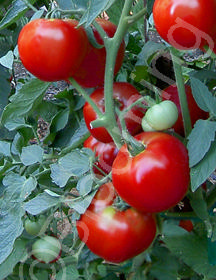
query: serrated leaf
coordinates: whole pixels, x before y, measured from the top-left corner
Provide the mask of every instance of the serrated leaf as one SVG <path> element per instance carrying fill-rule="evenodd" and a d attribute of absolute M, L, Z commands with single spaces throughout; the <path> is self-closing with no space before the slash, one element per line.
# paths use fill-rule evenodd
<path fill-rule="evenodd" d="M 210 148 L 211 144 L 214 140 L 215 138 L 216 126 L 216 122 L 205 120 L 198 120 L 194 126 L 194 127 L 191 133 L 188 138 L 189 139 L 187 147 L 188 149 L 189 155 L 189 159 L 190 167 L 192 167 L 198 163 L 199 161 L 203 159 L 203 158 Z"/>
<path fill-rule="evenodd" d="M 32 146 L 23 147 L 22 150 L 20 158 L 22 162 L 25 166 L 28 166 L 38 162 L 41 163 L 43 159 L 44 150 L 39 146 L 37 145 L 30 145 Z"/>
<path fill-rule="evenodd" d="M 91 174 L 88 174 L 80 178 L 77 184 L 77 190 L 78 190 L 80 195 L 83 196 L 91 192 L 93 184 L 93 178 Z"/>
<path fill-rule="evenodd" d="M 8 257 L 0 266 L 0 280 L 5 279 L 8 275 L 12 273 L 14 268 L 16 264 L 28 254 L 26 245 L 27 241 L 22 239 L 21 240 L 17 239 L 14 244 L 13 249 L 11 253 Z"/>
<path fill-rule="evenodd" d="M 191 168 L 190 173 L 191 181 L 191 185 L 192 191 L 194 191 L 207 180 L 207 179 L 214 171 L 216 167 L 216 141 L 213 141 L 209 150 L 206 154 L 204 158 L 197 164 Z"/>
<path fill-rule="evenodd" d="M 56 280 L 63 280 L 61 279 L 68 280 L 75 280 L 79 279 L 79 277 L 80 275 L 78 270 L 75 265 L 69 265 L 67 266 L 65 268 L 65 266 L 58 272 L 56 276 Z"/>
<path fill-rule="evenodd" d="M 12 2 L 12 4 L 2 20 L 1 19 L 0 26 L 0 30 L 7 27 L 8 26 L 15 22 L 21 17 L 22 17 L 28 8 L 27 4 L 24 1 L 20 0 L 16 0 Z M 37 1 L 35 0 L 29 0 L 30 3 L 33 4 Z"/>
<path fill-rule="evenodd" d="M 52 164 L 51 167 L 51 177 L 54 182 L 55 183 L 60 187 L 64 187 L 69 179 L 69 178 L 74 177 L 79 177 L 85 174 L 90 168 L 90 164 L 88 155 L 87 155 L 80 150 L 75 150 L 70 153 L 59 159 L 58 163 Z"/>
<path fill-rule="evenodd" d="M 185 231 L 179 227 L 175 225 L 165 225 L 163 235 L 164 236 L 163 240 L 167 246 L 170 251 L 176 256 L 182 260 L 189 266 L 197 273 L 206 276 L 206 278 L 215 278 L 216 274 L 216 266 L 210 265 L 208 261 L 207 242 L 207 238 L 202 236 L 202 238 L 198 236 L 193 233 L 189 233 Z"/>
<path fill-rule="evenodd" d="M 21 87 L 16 95 L 14 95 L 11 103 L 10 103 L 5 107 L 1 117 L 1 123 L 11 130 L 17 127 L 17 122 L 19 126 L 21 124 L 22 124 L 24 120 L 24 116 L 26 117 L 29 112 L 40 102 L 42 101 L 42 98 L 50 83 L 46 83 L 41 81 L 37 79 L 32 79 Z"/>
<path fill-rule="evenodd" d="M 78 201 L 75 201 L 67 202 L 68 206 L 76 211 L 80 214 L 84 214 L 86 210 L 89 206 L 91 202 L 97 191 L 94 191 L 92 192 L 88 195 Z"/>
<path fill-rule="evenodd" d="M 13 66 L 14 58 L 13 52 L 12 51 L 8 51 L 6 55 L 0 58 L 0 64 L 5 67 L 12 70 Z"/>
<path fill-rule="evenodd" d="M 192 91 L 193 96 L 196 102 L 201 109 L 207 112 L 210 112 L 216 115 L 216 97 L 214 97 L 208 89 L 208 87 L 202 82 L 200 80 L 193 77 L 190 77 L 190 80 Z"/>
<path fill-rule="evenodd" d="M 51 196 L 45 192 L 41 194 L 40 194 L 34 198 L 24 204 L 24 210 L 33 215 L 37 215 L 47 210 L 52 207 L 53 207 L 62 202 L 63 202 L 63 198 L 61 196 L 57 197 Z"/>

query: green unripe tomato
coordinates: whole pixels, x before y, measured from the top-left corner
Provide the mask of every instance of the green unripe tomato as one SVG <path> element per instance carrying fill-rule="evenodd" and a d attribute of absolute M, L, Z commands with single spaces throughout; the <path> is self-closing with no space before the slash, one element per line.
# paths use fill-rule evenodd
<path fill-rule="evenodd" d="M 27 218 L 24 223 L 24 227 L 27 233 L 31 235 L 35 235 L 35 236 L 39 234 L 43 234 L 45 232 L 46 228 L 45 221 L 46 221 L 46 217 L 45 216 L 41 216 L 38 218 L 39 219 L 34 221 Z"/>
<path fill-rule="evenodd" d="M 51 263 L 55 262 L 60 258 L 61 252 L 61 245 L 60 241 L 56 238 L 51 236 L 44 236 L 33 243 L 32 248 L 32 254 L 34 258 L 43 263 Z"/>
<path fill-rule="evenodd" d="M 164 130 L 170 128 L 174 125 L 178 118 L 178 110 L 174 102 L 173 102 L 169 100 L 165 100 L 167 101 L 162 101 L 161 103 L 153 105 L 152 107 L 148 109 L 145 115 L 142 120 L 142 127 L 144 131 L 159 131 Z"/>

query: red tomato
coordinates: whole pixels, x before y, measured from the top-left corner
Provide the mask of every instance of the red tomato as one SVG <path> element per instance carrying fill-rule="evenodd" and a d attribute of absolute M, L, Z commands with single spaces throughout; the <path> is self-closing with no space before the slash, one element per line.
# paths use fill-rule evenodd
<path fill-rule="evenodd" d="M 105 72 L 106 54 L 105 47 L 99 48 L 94 47 L 89 41 L 88 45 L 88 49 L 87 53 L 78 70 L 72 77 L 82 86 L 87 88 L 94 87 L 98 86 L 103 84 Z M 104 19 L 96 19 L 97 23 L 104 29 L 108 36 L 112 38 L 114 35 L 117 27 L 111 22 Z M 125 49 L 125 45 L 124 40 L 120 46 L 117 56 L 116 61 L 114 72 L 114 76 L 119 70 L 123 62 Z M 94 27 L 93 32 L 96 40 L 98 44 L 103 45 L 103 41 L 98 32 Z"/>
<path fill-rule="evenodd" d="M 129 153 L 126 144 L 121 147 L 113 163 L 112 170 L 112 174 L 113 184 L 119 196 L 131 206 L 145 212 L 160 212 L 168 209 L 176 205 L 184 197 L 187 192 L 190 179 L 189 170 L 189 162 L 187 150 L 183 144 L 175 137 L 165 133 L 159 132 L 144 132 L 135 137 L 138 141 L 142 142 L 145 147 L 145 150 L 133 157 Z"/>
<path fill-rule="evenodd" d="M 88 39 L 84 29 L 81 27 L 77 28 L 78 22 L 74 20 L 46 19 L 37 19 L 30 22 L 24 26 L 19 35 L 18 42 L 18 47 L 20 58 L 26 69 L 38 78 L 45 81 L 52 81 L 65 80 L 72 76 L 81 63 L 86 53 Z"/>
<path fill-rule="evenodd" d="M 179 226 L 183 228 L 189 232 L 191 232 L 192 231 L 194 226 L 193 225 L 192 221 L 190 220 L 180 220 L 179 225 Z"/>
<path fill-rule="evenodd" d="M 169 100 L 173 101 L 176 105 L 179 113 L 178 119 L 174 125 L 173 127 L 176 133 L 180 134 L 180 135 L 184 136 L 184 129 L 182 115 L 179 98 L 178 95 L 178 90 L 176 85 L 171 85 L 162 91 L 161 95 L 163 100 Z M 208 113 L 199 108 L 194 98 L 193 97 L 191 88 L 189 85 L 185 85 L 185 88 L 187 99 L 192 126 L 194 126 L 194 125 L 198 119 L 207 119 L 209 115 Z"/>
<path fill-rule="evenodd" d="M 214 0 L 170 0 L 155 0 L 153 8 L 153 15 L 155 26 L 160 36 L 166 41 L 174 47 L 178 49 L 194 49 L 198 48 L 203 44 L 205 40 L 213 40 L 209 36 L 214 29 L 214 34 L 215 36 L 216 24 L 215 20 L 216 8 L 216 1 Z"/>
<path fill-rule="evenodd" d="M 112 167 L 112 164 L 118 152 L 118 150 L 114 143 L 104 143 L 100 142 L 92 136 L 91 136 L 85 141 L 83 146 L 86 148 L 88 148 L 95 152 L 95 156 L 98 157 L 98 161 L 95 162 L 96 167 L 94 167 L 94 172 L 101 175 L 102 173 L 97 169 L 97 167 L 107 174 L 111 171 Z"/>
<path fill-rule="evenodd" d="M 116 107 L 117 105 L 121 111 L 126 108 L 139 98 L 142 97 L 136 89 L 135 87 L 128 83 L 124 82 L 116 82 L 113 86 L 113 96 L 115 101 Z M 92 129 L 90 125 L 92 121 L 97 120 L 98 116 L 89 103 L 86 102 L 83 108 L 83 112 L 86 125 L 92 135 L 99 141 L 105 143 L 113 142 L 112 138 L 104 127 L 93 128 Z M 141 125 L 142 119 L 145 110 L 136 106 L 125 115 L 125 120 L 127 128 L 132 135 L 134 135 L 141 131 Z M 98 88 L 92 93 L 90 97 L 94 101 L 101 111 L 101 112 L 105 112 L 104 97 L 104 88 Z"/>
<path fill-rule="evenodd" d="M 110 204 L 110 199 L 109 202 L 104 204 L 102 208 L 95 210 L 91 205 L 76 224 L 78 233 L 80 238 L 88 247 L 91 251 L 107 261 L 115 263 L 120 263 L 137 255 L 145 250 L 150 246 L 154 239 L 156 234 L 156 221 L 154 215 L 151 214 L 141 213 L 134 209 L 130 208 L 124 211 L 116 210 L 114 207 L 110 206 L 103 208 L 104 206 Z"/>

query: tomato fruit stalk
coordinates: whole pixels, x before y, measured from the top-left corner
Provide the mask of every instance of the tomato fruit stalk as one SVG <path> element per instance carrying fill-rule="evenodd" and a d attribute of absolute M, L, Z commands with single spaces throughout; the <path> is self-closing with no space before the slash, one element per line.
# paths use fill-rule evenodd
<path fill-rule="evenodd" d="M 112 170 L 112 178 L 114 187 L 121 198 L 131 206 L 141 211 L 148 212 L 159 212 L 167 210 L 177 204 L 186 195 L 190 181 L 188 152 L 184 145 L 175 137 L 162 132 L 143 132 L 136 136 L 136 140 L 140 141 L 146 149 L 135 156 L 131 156 L 128 150 L 127 145 L 123 145 L 119 151 L 113 163 Z"/>

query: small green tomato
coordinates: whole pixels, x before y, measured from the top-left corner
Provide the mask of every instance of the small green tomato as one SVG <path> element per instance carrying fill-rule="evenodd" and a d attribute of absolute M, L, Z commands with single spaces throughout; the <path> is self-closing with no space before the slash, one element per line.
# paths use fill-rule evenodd
<path fill-rule="evenodd" d="M 145 115 L 142 120 L 142 127 L 144 131 L 158 131 L 165 130 L 172 127 L 174 125 L 178 118 L 178 110 L 174 102 L 173 102 L 169 100 L 165 100 L 167 101 L 162 101 L 161 103 L 153 105 L 152 107 L 148 109 Z"/>
<path fill-rule="evenodd" d="M 61 252 L 61 245 L 60 241 L 56 238 L 51 236 L 44 236 L 33 243 L 32 248 L 32 254 L 34 258 L 43 263 L 51 263 L 55 262 L 60 258 Z"/>
<path fill-rule="evenodd" d="M 46 230 L 47 225 L 45 225 L 46 219 L 46 217 L 45 216 L 41 216 L 36 220 L 34 221 L 28 218 L 27 217 L 24 223 L 24 227 L 27 233 L 31 235 L 35 235 L 43 234 Z"/>

